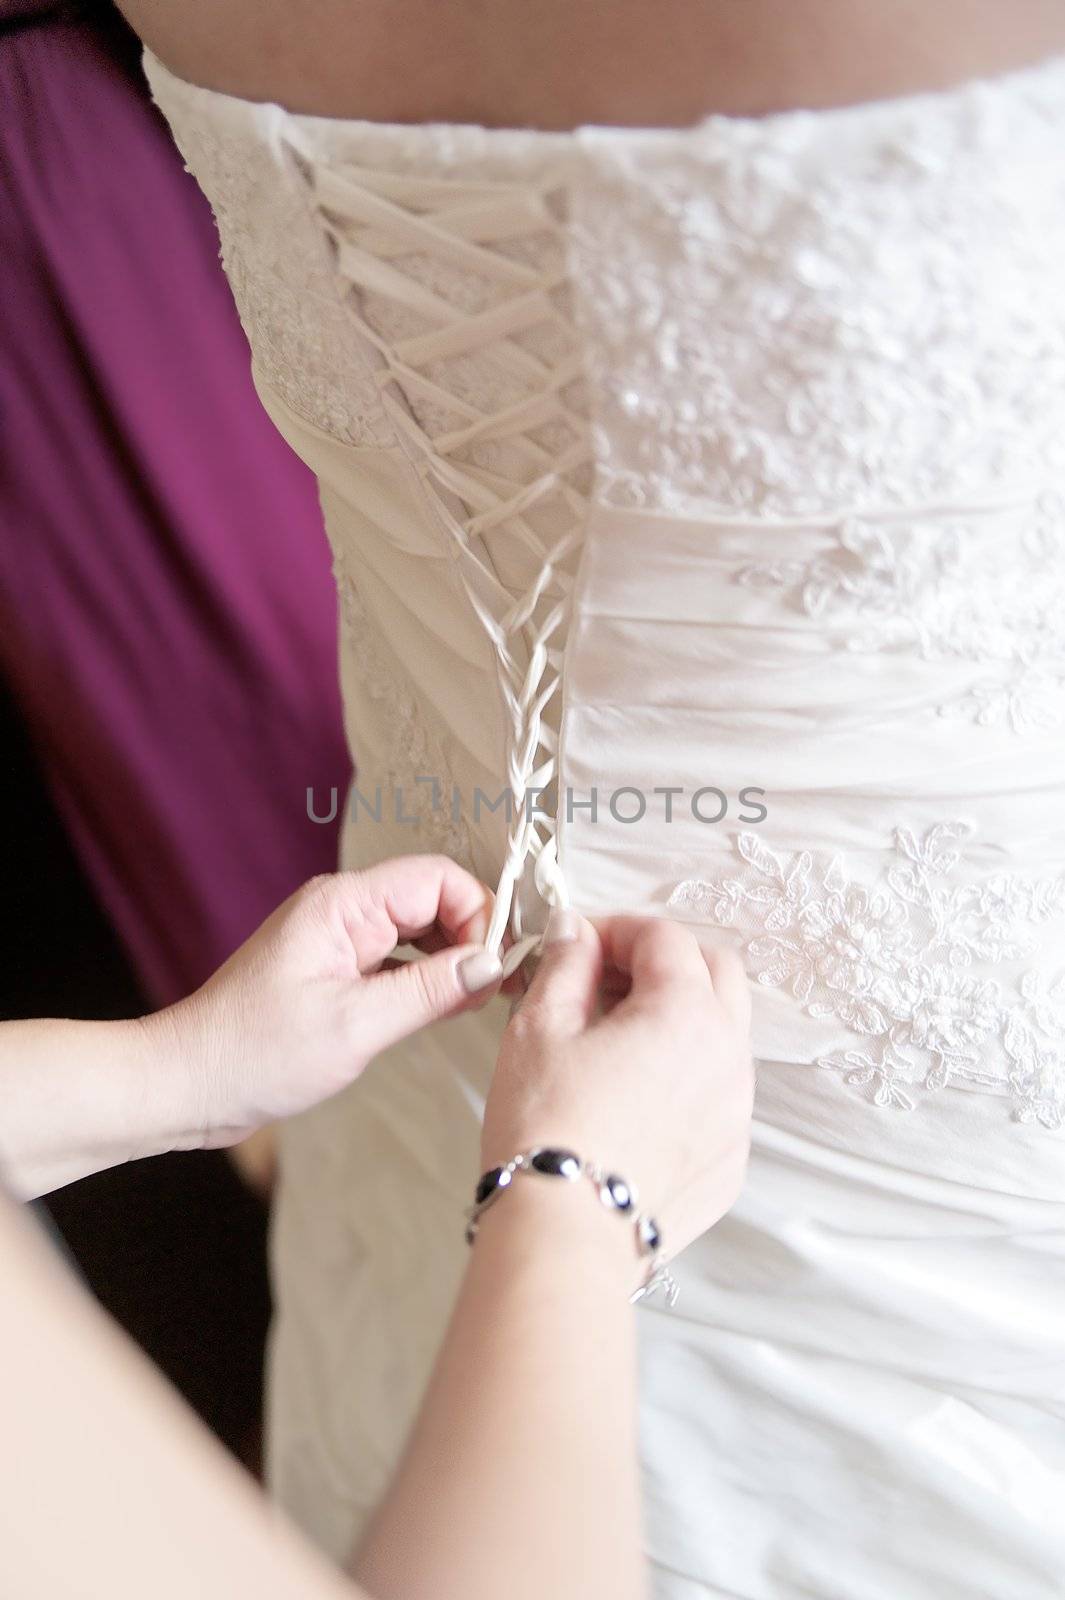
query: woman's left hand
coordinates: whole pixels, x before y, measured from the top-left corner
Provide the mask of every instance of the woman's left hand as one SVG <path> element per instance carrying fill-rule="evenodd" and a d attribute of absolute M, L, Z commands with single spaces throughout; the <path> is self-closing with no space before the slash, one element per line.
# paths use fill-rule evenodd
<path fill-rule="evenodd" d="M 141 1022 L 150 1039 L 157 1088 L 167 1096 L 181 1094 L 188 1128 L 181 1144 L 217 1145 L 235 1142 L 262 1124 L 300 1112 L 350 1085 L 374 1055 L 432 1022 L 479 1007 L 500 988 L 500 964 L 480 947 L 491 912 L 491 897 L 484 885 L 444 856 L 414 855 L 387 862 L 366 871 L 319 877 L 299 890 L 192 996 Z M 390 962 L 388 958 L 404 942 L 424 952 L 419 960 Z"/>

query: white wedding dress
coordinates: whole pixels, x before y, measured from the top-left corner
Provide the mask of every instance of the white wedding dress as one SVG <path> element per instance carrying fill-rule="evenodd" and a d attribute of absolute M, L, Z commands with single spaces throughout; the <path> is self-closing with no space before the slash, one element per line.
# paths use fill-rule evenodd
<path fill-rule="evenodd" d="M 1046 1600 L 1061 1593 L 1065 1521 L 1065 59 L 942 94 L 754 121 L 714 116 L 681 131 L 591 126 L 560 132 L 316 119 L 190 87 L 149 57 L 152 88 L 215 211 L 264 406 L 317 476 L 343 604 L 341 669 L 362 800 L 344 832 L 349 865 L 412 849 L 447 849 L 495 885 L 519 935 L 540 927 L 545 901 L 679 915 L 743 945 L 756 983 L 757 1107 L 750 1180 L 734 1212 L 679 1261 L 681 1300 L 640 1309 L 648 1537 L 659 1599 Z M 343 1557 L 394 1464 L 461 1268 L 482 1098 L 502 1007 L 439 1029 L 376 1065 L 352 1092 L 287 1127 L 274 1247 L 278 1299 L 269 1426 L 271 1476 L 280 1498 L 324 1547 Z M 527 826 L 488 805 L 505 789 L 547 791 Z"/>

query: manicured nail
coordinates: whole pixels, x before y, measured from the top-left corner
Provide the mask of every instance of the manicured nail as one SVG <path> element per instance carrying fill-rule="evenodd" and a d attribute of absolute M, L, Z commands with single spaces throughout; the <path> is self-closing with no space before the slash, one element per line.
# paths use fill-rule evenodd
<path fill-rule="evenodd" d="M 580 918 L 578 913 L 570 908 L 556 907 L 550 912 L 543 935 L 543 943 L 547 945 L 572 941 L 578 938 L 580 930 Z"/>
<path fill-rule="evenodd" d="M 502 964 L 497 956 L 487 950 L 481 950 L 469 956 L 459 963 L 458 973 L 463 986 L 468 993 L 476 993 L 501 979 L 503 974 Z"/>

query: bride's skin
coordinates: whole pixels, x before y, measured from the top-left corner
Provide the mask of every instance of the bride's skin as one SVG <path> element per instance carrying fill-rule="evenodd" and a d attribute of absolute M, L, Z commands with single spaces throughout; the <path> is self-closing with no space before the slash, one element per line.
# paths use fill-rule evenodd
<path fill-rule="evenodd" d="M 1058 0 L 786 0 L 459 0 L 118 0 L 146 44 L 177 74 L 205 86 L 307 112 L 388 121 L 440 120 L 563 129 L 587 122 L 683 126 L 712 111 L 750 116 L 793 107 L 823 107 L 943 88 L 969 78 L 1007 72 L 1065 50 L 1065 7 Z"/>

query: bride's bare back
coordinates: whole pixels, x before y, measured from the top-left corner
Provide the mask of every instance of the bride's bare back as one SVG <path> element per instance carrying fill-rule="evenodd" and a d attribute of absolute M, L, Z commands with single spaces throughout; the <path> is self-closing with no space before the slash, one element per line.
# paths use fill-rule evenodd
<path fill-rule="evenodd" d="M 750 115 L 799 106 L 822 107 L 945 87 L 969 77 L 1004 73 L 1065 49 L 1065 7 L 1053 0 L 836 0 L 572 0 L 256 0 L 187 0 L 179 6 L 158 0 L 121 0 L 122 8 L 145 41 L 175 72 L 201 84 L 252 99 L 275 100 L 295 110 L 387 121 L 469 121 L 502 126 L 569 128 L 585 122 L 683 126 L 712 111 Z"/>

